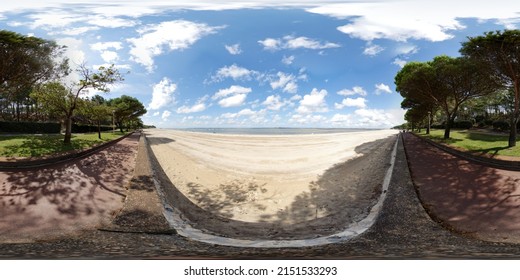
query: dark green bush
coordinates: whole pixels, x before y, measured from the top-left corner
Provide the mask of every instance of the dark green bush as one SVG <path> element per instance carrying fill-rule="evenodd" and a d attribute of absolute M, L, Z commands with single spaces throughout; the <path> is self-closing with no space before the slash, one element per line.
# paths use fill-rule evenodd
<path fill-rule="evenodd" d="M 5 133 L 15 133 L 38 134 L 51 134 L 60 133 L 60 129 L 61 127 L 59 123 L 51 123 L 29 122 L 0 122 L 0 132 Z"/>
<path fill-rule="evenodd" d="M 493 129 L 499 131 L 508 131 L 510 129 L 510 125 L 508 121 L 501 120 L 497 120 L 493 122 Z"/>
<path fill-rule="evenodd" d="M 94 125 L 85 125 L 73 124 L 72 127 L 72 133 L 85 133 L 96 132 L 98 131 L 98 127 Z M 101 126 L 101 131 L 107 131 L 112 130 L 112 126 Z"/>
<path fill-rule="evenodd" d="M 453 128 L 464 129 L 469 129 L 473 127 L 473 122 L 469 120 L 458 120 L 460 121 L 455 121 L 453 125 Z"/>

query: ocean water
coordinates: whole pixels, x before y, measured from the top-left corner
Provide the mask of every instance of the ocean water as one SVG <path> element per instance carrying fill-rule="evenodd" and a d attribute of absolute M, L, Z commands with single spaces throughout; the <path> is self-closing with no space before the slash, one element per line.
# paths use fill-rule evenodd
<path fill-rule="evenodd" d="M 177 130 L 195 132 L 209 133 L 228 134 L 237 134 L 260 135 L 283 135 L 306 134 L 320 134 L 337 133 L 354 132 L 374 130 L 376 129 L 363 129 L 341 128 L 291 128 L 277 127 L 275 128 L 193 128 L 175 129 Z"/>

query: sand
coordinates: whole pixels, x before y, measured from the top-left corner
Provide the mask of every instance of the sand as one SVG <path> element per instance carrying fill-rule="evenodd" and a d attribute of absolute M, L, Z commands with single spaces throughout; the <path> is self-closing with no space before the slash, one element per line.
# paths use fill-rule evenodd
<path fill-rule="evenodd" d="M 200 209 L 183 209 L 187 212 L 206 211 L 209 218 L 205 219 L 199 215 L 195 219 L 210 230 L 226 236 L 258 235 L 264 237 L 298 238 L 325 234 L 339 230 L 347 224 L 364 218 L 380 194 L 384 173 L 389 164 L 389 157 L 397 130 L 377 130 L 345 133 L 296 135 L 239 135 L 200 133 L 171 130 L 154 129 L 146 131 L 148 141 L 161 171 L 167 176 L 168 184 L 179 191 Z M 213 219 L 219 219 L 226 224 L 220 226 Z M 238 223 L 233 228 L 233 221 Z"/>

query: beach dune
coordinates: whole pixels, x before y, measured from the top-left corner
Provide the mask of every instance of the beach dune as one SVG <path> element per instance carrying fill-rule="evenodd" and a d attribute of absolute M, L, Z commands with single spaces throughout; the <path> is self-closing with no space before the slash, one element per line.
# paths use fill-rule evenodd
<path fill-rule="evenodd" d="M 241 135 L 202 133 L 173 130 L 153 129 L 145 132 L 154 155 L 170 182 L 191 201 L 199 207 L 215 215 L 228 219 L 247 223 L 274 224 L 284 227 L 320 220 L 320 226 L 324 227 L 328 223 L 332 223 L 331 230 L 344 223 L 337 218 L 350 222 L 362 219 L 378 197 L 397 130 L 372 130 L 353 132 L 320 134 L 276 135 Z M 329 221 L 323 220 L 328 217 Z"/>

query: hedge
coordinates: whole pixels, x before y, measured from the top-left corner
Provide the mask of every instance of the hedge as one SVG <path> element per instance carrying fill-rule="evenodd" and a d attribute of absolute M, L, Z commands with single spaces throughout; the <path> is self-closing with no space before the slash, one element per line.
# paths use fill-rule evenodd
<path fill-rule="evenodd" d="M 73 124 L 72 127 L 72 133 L 85 133 L 96 132 L 98 131 L 98 127 L 93 125 L 83 125 Z M 112 126 L 102 126 L 100 127 L 101 131 L 108 131 L 113 129 Z"/>
<path fill-rule="evenodd" d="M 58 123 L 51 123 L 29 122 L 0 122 L 0 132 L 5 133 L 22 133 L 35 134 L 39 133 L 46 134 L 53 134 L 60 133 L 61 125 Z"/>
<path fill-rule="evenodd" d="M 13 133 L 36 134 L 57 134 L 61 132 L 61 123 L 51 123 L 29 122 L 0 122 L 0 133 Z M 72 133 L 81 133 L 98 132 L 98 126 L 88 125 L 84 125 L 72 124 Z M 112 130 L 112 126 L 101 126 L 101 131 L 108 131 Z"/>

